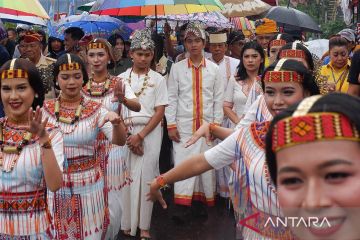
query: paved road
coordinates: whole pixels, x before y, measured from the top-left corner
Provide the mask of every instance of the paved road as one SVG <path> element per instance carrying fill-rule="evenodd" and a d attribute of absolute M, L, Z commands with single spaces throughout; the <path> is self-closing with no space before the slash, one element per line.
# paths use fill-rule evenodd
<path fill-rule="evenodd" d="M 151 230 L 152 239 L 155 240 L 235 240 L 235 223 L 232 211 L 226 209 L 225 203 L 218 201 L 215 207 L 208 207 L 208 219 L 199 219 L 189 220 L 189 222 L 182 225 L 177 224 L 172 220 L 173 212 L 174 214 L 173 206 L 169 206 L 168 210 L 163 210 L 159 204 L 155 204 L 153 212 Z M 172 193 L 168 192 L 165 197 L 167 203 L 172 203 Z M 134 240 L 140 238 L 131 238 L 120 235 L 119 240 Z"/>

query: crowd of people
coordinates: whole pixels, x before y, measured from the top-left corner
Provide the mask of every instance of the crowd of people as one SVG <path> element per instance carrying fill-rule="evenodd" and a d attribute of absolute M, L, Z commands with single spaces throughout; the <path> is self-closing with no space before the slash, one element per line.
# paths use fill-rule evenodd
<path fill-rule="evenodd" d="M 150 230 L 154 202 L 158 201 L 165 210 L 168 204 L 163 199 L 161 191 L 174 183 L 174 222 L 185 225 L 192 218 L 207 218 L 207 206 L 214 206 L 218 199 L 229 199 L 233 208 L 237 231 L 244 239 L 358 239 L 360 234 L 357 227 L 360 217 L 354 209 L 360 208 L 360 135 L 360 53 L 357 49 L 357 37 L 354 30 L 345 29 L 329 38 L 329 51 L 320 59 L 310 52 L 300 36 L 280 32 L 276 22 L 269 19 L 257 20 L 255 33 L 204 27 L 193 21 L 174 30 L 166 23 L 162 34 L 151 28 L 136 30 L 127 41 L 118 32 L 106 39 L 86 35 L 81 28 L 71 27 L 64 31 L 64 41 L 20 23 L 16 29 L 0 27 L 0 93 L 1 97 L 0 142 L 0 239 L 117 239 L 120 232 L 127 236 L 139 235 L 142 240 L 151 239 Z M 330 226 L 312 225 L 308 227 L 269 225 L 267 219 L 294 217 L 330 217 Z M 240 222 L 254 215 L 258 216 L 251 227 L 246 227 Z"/>

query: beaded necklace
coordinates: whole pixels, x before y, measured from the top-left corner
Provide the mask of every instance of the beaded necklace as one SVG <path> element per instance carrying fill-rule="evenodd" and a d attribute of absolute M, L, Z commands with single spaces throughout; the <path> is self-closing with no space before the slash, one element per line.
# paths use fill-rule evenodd
<path fill-rule="evenodd" d="M 62 96 L 59 96 L 55 103 L 55 115 L 57 122 L 60 122 L 73 125 L 75 123 L 79 121 L 81 114 L 83 107 L 84 109 L 83 103 L 84 105 L 84 97 L 81 97 L 81 99 L 80 103 L 75 112 L 75 116 L 74 119 L 73 119 L 66 117 L 61 117 L 60 114 L 60 97 Z"/>
<path fill-rule="evenodd" d="M 139 92 L 135 92 L 135 96 L 138 97 L 141 95 L 148 86 L 148 81 L 150 78 L 148 75 L 148 74 L 150 70 L 150 68 L 145 75 L 145 76 L 141 90 Z M 129 75 L 129 78 L 127 78 L 127 82 L 128 80 L 130 87 L 131 85 L 131 77 L 133 70 L 133 68 L 132 68 Z"/>
<path fill-rule="evenodd" d="M 4 122 L 0 124 L 0 146 L 1 150 L 0 157 L 0 167 L 2 171 L 7 172 L 11 172 L 14 168 L 17 162 L 21 152 L 23 149 L 23 147 L 27 145 L 32 137 L 32 133 L 28 132 L 30 131 L 26 131 L 23 135 L 22 139 L 18 145 L 17 144 L 17 147 L 15 143 L 7 143 L 5 146 L 5 140 L 4 136 L 7 130 L 6 129 L 7 121 L 7 117 Z M 3 153 L 8 154 L 15 154 L 19 155 L 13 158 L 10 164 L 10 169 L 8 170 L 3 169 L 4 159 Z"/>
<path fill-rule="evenodd" d="M 94 91 L 91 89 L 93 80 L 91 77 L 86 86 L 87 89 L 86 90 L 90 96 L 104 96 L 107 91 L 109 90 L 111 81 L 110 79 L 110 75 L 108 75 L 104 85 L 103 84 L 103 89 L 100 91 Z"/>

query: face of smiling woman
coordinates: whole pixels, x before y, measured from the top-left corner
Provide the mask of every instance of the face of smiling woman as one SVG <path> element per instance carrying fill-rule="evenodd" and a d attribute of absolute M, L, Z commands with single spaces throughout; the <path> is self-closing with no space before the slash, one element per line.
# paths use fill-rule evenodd
<path fill-rule="evenodd" d="M 307 219 L 310 217 L 328 218 L 330 225 L 325 223 L 321 229 L 314 226 L 306 228 L 302 227 L 297 228 L 293 228 L 294 233 L 302 239 L 359 239 L 360 235 L 359 223 L 360 219 L 360 143 L 358 142 L 342 140 L 332 141 L 321 141 L 298 145 L 283 149 L 276 153 L 277 165 L 277 190 L 279 202 L 283 211 L 286 216 L 295 216 Z"/>
<path fill-rule="evenodd" d="M 7 117 L 12 120 L 18 122 L 22 121 L 26 121 L 28 116 L 28 111 L 32 105 L 34 99 L 35 93 L 29 83 L 28 79 L 22 78 L 18 78 L 14 79 L 1 79 L 1 99 L 4 106 L 4 110 Z"/>

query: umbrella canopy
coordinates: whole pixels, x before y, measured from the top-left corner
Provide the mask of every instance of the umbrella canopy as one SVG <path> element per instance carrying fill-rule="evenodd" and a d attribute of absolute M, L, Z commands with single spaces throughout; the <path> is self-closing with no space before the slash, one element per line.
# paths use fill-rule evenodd
<path fill-rule="evenodd" d="M 21 1 L 17 0 L 0 0 L 0 13 L 8 14 L 18 16 L 37 16 L 45 19 L 49 19 L 49 16 L 38 0 L 25 0 Z"/>
<path fill-rule="evenodd" d="M 224 16 L 229 17 L 245 17 L 249 16 L 258 15 L 270 9 L 271 7 L 270 5 L 260 0 L 220 0 L 223 4 L 225 9 L 221 11 Z"/>
<path fill-rule="evenodd" d="M 244 17 L 236 17 L 234 18 L 230 18 L 231 23 L 234 25 L 235 29 L 240 30 L 244 30 L 253 31 L 251 32 L 255 31 L 255 22 L 248 19 Z"/>
<path fill-rule="evenodd" d="M 317 33 L 321 33 L 321 30 L 318 25 L 310 16 L 305 13 L 293 8 L 289 7 L 289 8 L 281 6 L 276 6 L 278 7 L 272 7 L 269 11 L 265 16 L 265 17 L 273 20 L 281 24 L 294 26 L 299 28 L 304 31 Z"/>
<path fill-rule="evenodd" d="M 124 16 L 133 16 L 164 15 L 187 14 L 201 12 L 205 12 L 218 11 L 224 8 L 219 0 L 138 0 L 134 1 L 122 0 L 97 0 L 90 11 L 92 13 L 101 15 Z"/>
<path fill-rule="evenodd" d="M 30 16 L 19 16 L 8 14 L 0 13 L 0 19 L 4 22 L 22 23 L 24 24 L 47 26 L 47 21 L 42 18 L 38 17 Z"/>
<path fill-rule="evenodd" d="M 133 31 L 143 29 L 146 27 L 145 21 L 143 20 L 133 23 L 127 23 L 127 26 L 133 30 Z"/>
<path fill-rule="evenodd" d="M 81 15 L 79 16 L 70 16 L 62 20 L 59 24 L 55 26 L 55 30 L 54 37 L 58 38 L 63 39 L 64 32 L 67 28 L 72 27 L 78 27 L 82 29 L 86 34 L 90 34 L 94 37 L 109 38 L 113 33 L 118 33 L 122 35 L 125 40 L 129 39 L 130 34 L 132 33 L 132 29 L 127 26 L 124 22 L 115 18 L 107 16 L 89 15 Z"/>
<path fill-rule="evenodd" d="M 92 1 L 92 2 L 87 3 L 78 7 L 77 9 L 81 11 L 84 11 L 89 12 L 92 7 L 96 1 Z"/>
<path fill-rule="evenodd" d="M 306 45 L 310 52 L 314 54 L 321 59 L 321 58 L 329 49 L 329 40 L 327 39 L 317 39 L 311 41 L 305 42 L 305 47 Z"/>
<path fill-rule="evenodd" d="M 145 19 L 157 19 L 170 21 L 185 22 L 191 21 L 195 21 L 203 23 L 208 27 L 226 28 L 230 28 L 234 25 L 224 16 L 219 12 L 214 12 L 204 13 L 200 12 L 202 13 L 185 14 L 175 15 L 153 16 L 146 17 Z"/>

